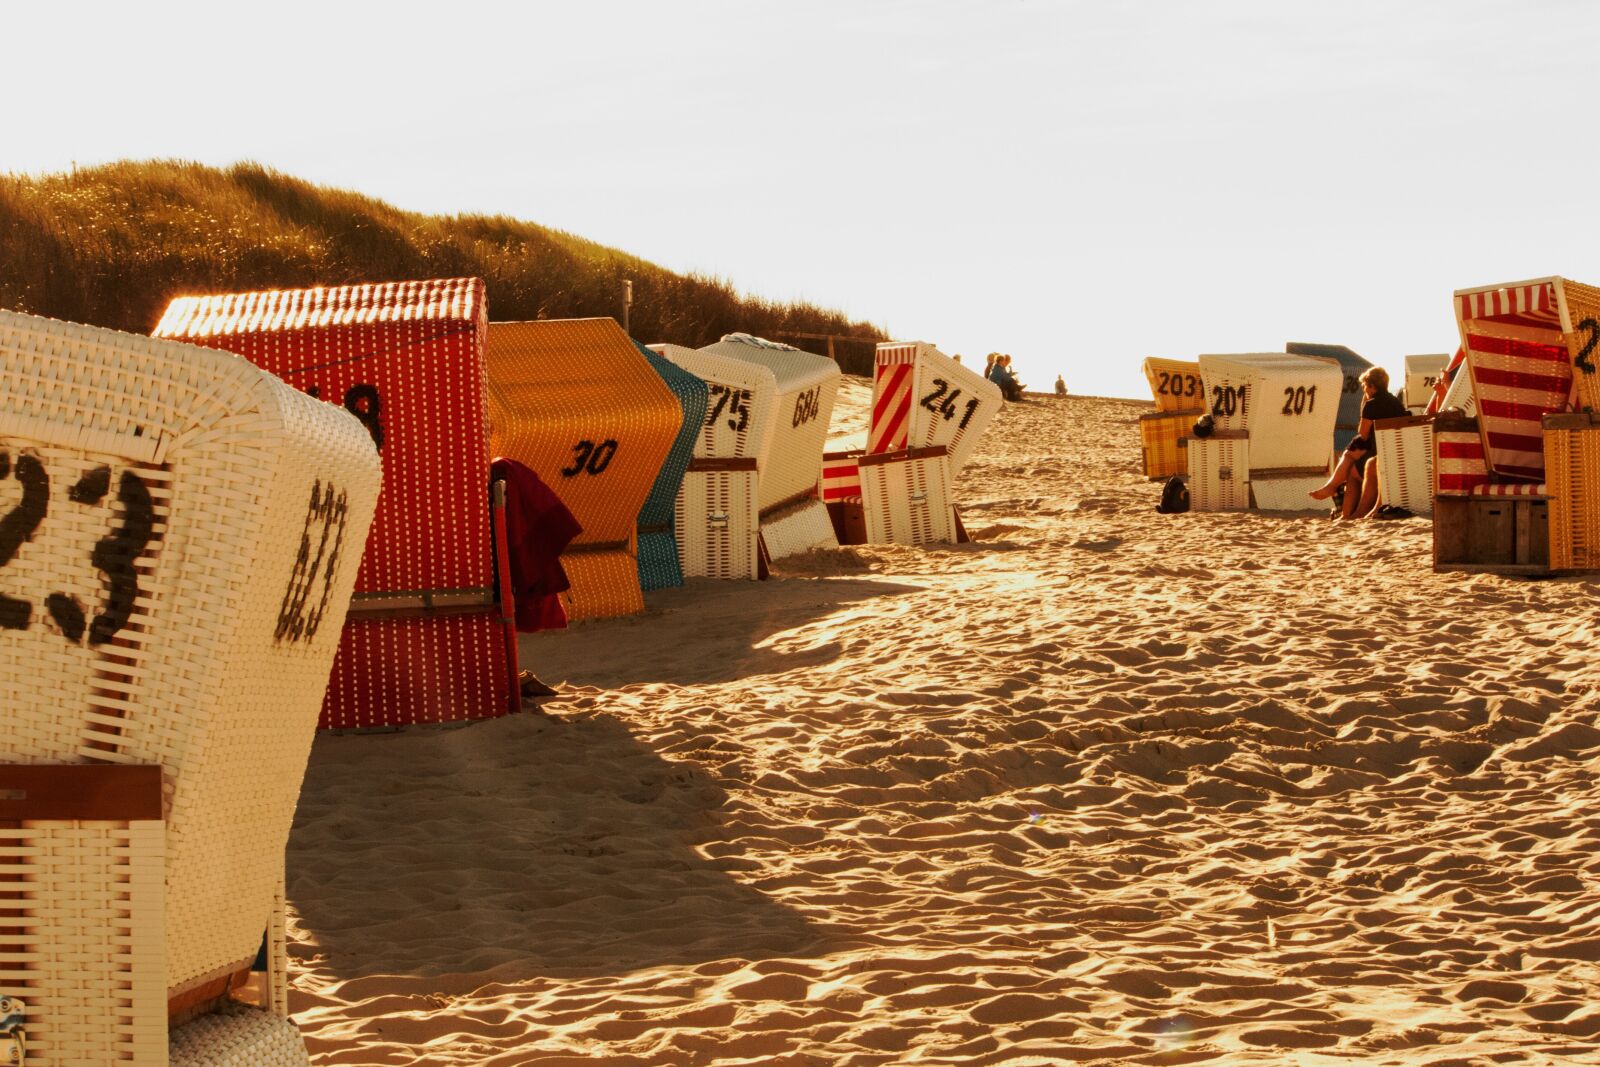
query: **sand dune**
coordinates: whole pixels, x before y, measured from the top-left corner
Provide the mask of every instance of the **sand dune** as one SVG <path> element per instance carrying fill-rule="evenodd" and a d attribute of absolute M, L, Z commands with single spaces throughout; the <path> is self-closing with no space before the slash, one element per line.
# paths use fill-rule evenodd
<path fill-rule="evenodd" d="M 701 582 L 651 596 L 648 614 L 524 638 L 524 663 L 565 690 L 541 712 L 457 729 L 318 738 L 290 848 L 292 1004 L 318 1064 L 1288 1064 L 1600 1063 L 1600 707 L 1595 582 L 1432 574 L 1429 525 L 1416 520 L 1334 526 L 1318 515 L 1156 515 L 1157 489 L 1139 476 L 1136 419 L 1149 405 L 1077 397 L 1008 407 L 958 486 L 971 546 L 847 548 L 787 561 L 768 584 Z M 835 438 L 864 433 L 867 387 L 847 387 Z"/>

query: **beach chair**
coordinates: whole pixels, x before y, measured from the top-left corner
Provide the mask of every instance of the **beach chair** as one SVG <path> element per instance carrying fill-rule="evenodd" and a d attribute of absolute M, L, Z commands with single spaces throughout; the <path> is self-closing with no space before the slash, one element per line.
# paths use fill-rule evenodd
<path fill-rule="evenodd" d="M 684 579 L 677 529 L 677 501 L 709 408 L 707 383 L 635 341 L 636 346 L 652 368 L 677 398 L 682 414 L 682 423 L 639 514 L 637 542 L 638 568 L 641 588 L 645 591 L 681 586 Z"/>
<path fill-rule="evenodd" d="M 578 621 L 638 613 L 644 608 L 636 544 L 640 515 L 682 427 L 684 412 L 677 397 L 614 319 L 594 318 L 489 324 L 487 355 L 491 440 L 494 453 L 524 463 L 557 494 L 583 528 L 560 559 L 572 587 L 561 596 L 570 618 Z"/>
<path fill-rule="evenodd" d="M 358 729 L 494 717 L 519 709 L 517 646 L 508 584 L 496 580 L 506 569 L 503 507 L 489 485 L 489 448 L 483 348 L 488 320 L 482 280 L 463 278 L 176 298 L 169 304 L 154 335 L 236 352 L 312 396 L 347 409 L 364 424 L 383 459 L 384 483 L 320 722 L 324 728 Z"/>
<path fill-rule="evenodd" d="M 1250 461 L 1251 440 L 1248 433 L 1242 430 L 1216 430 L 1207 438 L 1191 438 L 1187 451 L 1191 511 L 1203 512 L 1246 510 L 1251 506 Z"/>
<path fill-rule="evenodd" d="M 760 536 L 759 471 L 771 444 L 777 412 L 777 378 L 770 368 L 725 355 L 710 354 L 684 346 L 660 343 L 646 347 L 708 384 L 708 406 L 695 440 L 693 455 L 674 508 L 681 563 L 686 576 L 754 580 L 765 577 L 766 567 Z"/>
<path fill-rule="evenodd" d="M 924 342 L 883 342 L 875 349 L 873 401 L 865 450 L 825 452 L 819 491 L 841 543 L 922 543 L 957 540 L 963 535 L 952 499 L 952 479 L 973 452 L 983 432 L 1005 403 L 999 387 Z M 950 516 L 926 514 L 928 507 L 951 506 Z"/>
<path fill-rule="evenodd" d="M 1451 355 L 1444 353 L 1409 355 L 1404 357 L 1405 374 L 1401 397 L 1409 412 L 1414 415 L 1426 414 L 1437 387 L 1451 360 Z"/>
<path fill-rule="evenodd" d="M 786 345 L 735 332 L 697 351 L 706 356 L 721 356 L 762 367 L 772 373 L 776 395 L 765 453 L 757 455 L 760 538 L 766 558 L 774 560 L 819 547 L 838 547 L 826 507 L 817 495 L 824 447 L 840 376 L 839 368 L 832 360 Z M 693 366 L 684 366 L 693 373 L 701 373 Z"/>
<path fill-rule="evenodd" d="M 1142 361 L 1142 369 L 1151 388 L 1155 400 L 1157 413 L 1177 413 L 1201 408 L 1204 401 L 1204 386 L 1198 362 L 1148 357 Z"/>
<path fill-rule="evenodd" d="M 1343 375 L 1333 437 L 1333 450 L 1335 455 L 1342 453 L 1357 434 L 1364 397 L 1359 377 L 1374 364 L 1345 346 L 1299 342 L 1291 342 L 1285 345 L 1285 353 L 1335 361 Z"/>
<path fill-rule="evenodd" d="M 24 1063 L 65 1067 L 120 1063 L 141 1065 L 306 1064 L 306 1050 L 287 1015 L 282 927 L 284 852 L 319 713 L 378 496 L 380 461 L 370 436 L 352 416 L 305 396 L 235 354 L 0 311 L 0 480 L 10 501 L 0 549 L 0 683 L 7 695 L 0 763 L 0 992 L 11 1004 L 0 1055 L 26 1044 Z M 231 1002 L 266 933 L 272 931 L 264 1006 Z"/>
<path fill-rule="evenodd" d="M 1547 415 L 1542 419 L 1548 505 L 1549 561 L 1552 571 L 1574 573 L 1600 571 L 1600 414 L 1585 412 Z"/>
<path fill-rule="evenodd" d="M 1218 430 L 1249 433 L 1248 470 L 1241 473 L 1259 510 L 1303 511 L 1313 506 L 1306 495 L 1326 480 L 1332 455 L 1333 430 L 1340 410 L 1337 400 L 1341 396 L 1344 374 L 1333 359 L 1267 352 L 1263 354 L 1203 355 L 1199 359 L 1210 412 Z M 1195 442 L 1189 444 L 1191 470 Z"/>

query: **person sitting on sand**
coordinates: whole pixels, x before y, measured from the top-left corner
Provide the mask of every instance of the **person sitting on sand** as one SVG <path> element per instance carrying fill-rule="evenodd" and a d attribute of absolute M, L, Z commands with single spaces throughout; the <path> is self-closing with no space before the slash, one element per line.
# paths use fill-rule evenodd
<path fill-rule="evenodd" d="M 1357 435 L 1350 443 L 1328 481 L 1308 494 L 1315 500 L 1328 500 L 1334 496 L 1342 484 L 1345 490 L 1340 515 L 1345 519 L 1366 517 L 1374 510 L 1377 502 L 1377 475 L 1373 434 L 1373 422 L 1378 419 L 1402 417 L 1408 414 L 1403 402 L 1388 392 L 1389 379 L 1387 371 L 1380 367 L 1370 367 L 1360 377 L 1364 395 Z"/>
<path fill-rule="evenodd" d="M 1025 387 L 1017 379 L 1011 369 L 1011 355 L 1000 355 L 997 360 L 992 379 L 1001 389 L 1005 400 L 1014 402 L 1022 400 Z"/>
<path fill-rule="evenodd" d="M 1055 384 L 1055 393 L 1058 397 L 1067 395 L 1068 391 L 1065 385 L 1063 376 L 1058 374 Z"/>
<path fill-rule="evenodd" d="M 998 353 L 990 352 L 986 358 L 985 369 L 983 373 L 985 380 L 994 381 L 995 370 L 998 364 L 999 357 Z"/>

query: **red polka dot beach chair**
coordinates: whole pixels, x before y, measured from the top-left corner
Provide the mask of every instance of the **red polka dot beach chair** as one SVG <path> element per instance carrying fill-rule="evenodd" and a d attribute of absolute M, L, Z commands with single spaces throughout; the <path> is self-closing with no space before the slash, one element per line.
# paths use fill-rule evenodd
<path fill-rule="evenodd" d="M 1000 388 L 925 342 L 882 342 L 876 347 L 872 407 L 865 451 L 835 451 L 825 454 L 819 491 L 830 510 L 836 531 L 845 543 L 903 543 L 952 542 L 962 536 L 953 500 L 952 482 L 974 451 L 983 432 L 1004 407 Z"/>
<path fill-rule="evenodd" d="M 635 614 L 644 608 L 637 558 L 637 520 L 681 428 L 684 412 L 673 392 L 614 319 L 596 318 L 490 324 L 488 348 L 488 373 L 493 452 L 525 463 L 554 491 L 583 528 L 560 559 L 572 587 L 562 595 L 570 619 L 581 620 Z"/>
<path fill-rule="evenodd" d="M 305 1065 L 308 1053 L 287 1014 L 282 892 L 285 845 L 379 489 L 381 464 L 371 438 L 354 416 L 306 396 L 229 352 L 0 311 L 0 683 L 7 694 L 0 774 L 0 1062 L 36 1065 Z M 241 994 L 265 934 L 268 946 L 263 995 L 247 1004 Z"/>
<path fill-rule="evenodd" d="M 355 414 L 384 459 L 384 484 L 324 708 L 323 727 L 372 728 L 493 717 L 518 709 L 517 650 L 503 539 L 491 533 L 503 520 L 503 506 L 491 506 L 484 356 L 487 315 L 482 281 L 467 278 L 187 297 L 171 302 L 155 334 L 239 353 L 296 388 Z"/>
<path fill-rule="evenodd" d="M 1345 375 L 1336 360 L 1283 353 L 1204 355 L 1198 357 L 1207 399 L 1206 409 L 1220 433 L 1242 432 L 1248 435 L 1247 466 L 1206 458 L 1196 463 L 1195 440 L 1189 443 L 1192 500 L 1197 473 L 1212 479 L 1222 469 L 1249 483 L 1249 497 L 1260 510 L 1303 511 L 1310 507 L 1307 494 L 1326 480 L 1333 454 L 1334 433 Z M 1237 490 L 1219 488 L 1218 497 L 1238 502 Z M 1207 452 L 1224 446 L 1201 446 Z M 1214 434 L 1213 440 L 1227 440 Z"/>

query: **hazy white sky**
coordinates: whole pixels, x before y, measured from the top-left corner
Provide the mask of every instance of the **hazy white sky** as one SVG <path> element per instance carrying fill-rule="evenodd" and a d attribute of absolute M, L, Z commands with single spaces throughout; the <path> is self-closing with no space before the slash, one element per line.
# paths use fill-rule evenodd
<path fill-rule="evenodd" d="M 1083 2 L 1076 0 L 874 0 L 365 4 L 284 0 L 250 4 L 208 3 L 2 4 L 9 42 L 0 108 L 0 170 L 38 172 L 121 158 L 177 157 L 224 165 L 244 158 L 430 213 L 498 212 L 565 229 L 676 269 L 716 274 L 759 296 L 811 299 L 973 360 L 994 349 L 1012 353 L 1025 381 L 1043 388 L 1060 371 L 1074 392 L 1145 396 L 1142 357 L 1280 349 L 1288 339 L 1346 344 L 1399 375 L 1403 353 L 1453 350 L 1452 289 L 1553 274 L 1600 282 L 1600 137 L 1586 118 L 1600 100 L 1592 51 L 1600 36 L 1600 5 L 1583 0 Z"/>

